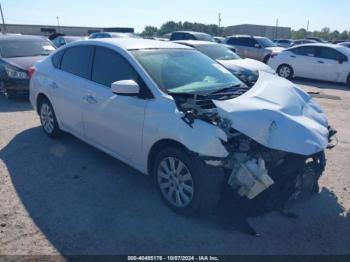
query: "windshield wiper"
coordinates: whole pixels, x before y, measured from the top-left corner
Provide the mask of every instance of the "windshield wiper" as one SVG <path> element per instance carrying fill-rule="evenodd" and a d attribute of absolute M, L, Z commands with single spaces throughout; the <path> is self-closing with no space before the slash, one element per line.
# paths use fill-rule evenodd
<path fill-rule="evenodd" d="M 208 93 L 210 94 L 214 94 L 232 92 L 232 91 L 237 92 L 235 91 L 240 90 L 236 88 L 241 87 L 243 86 L 240 84 L 236 84 L 238 85 L 234 85 L 222 88 L 223 89 L 216 90 L 213 92 Z"/>

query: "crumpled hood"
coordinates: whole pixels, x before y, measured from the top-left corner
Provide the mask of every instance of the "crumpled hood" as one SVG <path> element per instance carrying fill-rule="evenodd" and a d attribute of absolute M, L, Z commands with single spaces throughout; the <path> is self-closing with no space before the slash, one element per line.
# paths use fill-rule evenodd
<path fill-rule="evenodd" d="M 309 156 L 324 150 L 328 144 L 328 120 L 320 107 L 309 95 L 289 81 L 280 77 L 263 72 L 259 72 L 259 78 L 256 84 L 246 93 L 236 98 L 223 101 L 214 100 L 220 116 L 230 120 L 233 128 L 251 138 L 266 147 L 277 150 Z"/>
<path fill-rule="evenodd" d="M 31 57 L 22 57 L 6 58 L 2 58 L 2 60 L 16 67 L 24 70 L 27 71 L 27 70 L 38 62 L 45 59 L 47 57 L 45 56 L 33 56 Z"/>
<path fill-rule="evenodd" d="M 259 61 L 246 58 L 248 59 L 223 60 L 218 60 L 218 62 L 228 69 L 230 70 L 234 70 L 234 71 L 242 69 L 247 69 L 253 71 L 263 71 L 269 73 L 275 73 L 275 71 L 269 66 Z"/>

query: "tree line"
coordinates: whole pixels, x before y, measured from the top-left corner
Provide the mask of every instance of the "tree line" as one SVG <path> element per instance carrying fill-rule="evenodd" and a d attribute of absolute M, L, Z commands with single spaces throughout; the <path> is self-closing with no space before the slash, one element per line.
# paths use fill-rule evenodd
<path fill-rule="evenodd" d="M 189 22 L 181 22 L 168 21 L 159 27 L 151 26 L 150 25 L 146 26 L 141 34 L 144 37 L 153 37 L 162 36 L 166 34 L 170 33 L 174 31 L 192 31 L 203 32 L 215 36 L 224 36 L 225 28 L 214 24 L 193 23 Z M 316 31 L 310 32 L 303 28 L 296 30 L 291 30 L 291 39 L 303 39 L 309 37 L 318 37 L 328 41 L 331 40 L 350 40 L 350 31 L 346 31 L 340 32 L 338 30 L 332 31 L 327 26 L 320 31 Z"/>
<path fill-rule="evenodd" d="M 337 40 L 349 40 L 350 38 L 350 31 L 348 31 L 344 30 L 343 32 L 339 32 L 338 30 L 331 31 L 331 29 L 327 27 L 326 27 L 319 31 L 315 31 L 311 32 L 306 30 L 307 29 L 302 28 L 298 30 L 292 30 L 291 35 L 292 39 L 303 39 L 307 37 L 318 37 L 328 41 Z"/>

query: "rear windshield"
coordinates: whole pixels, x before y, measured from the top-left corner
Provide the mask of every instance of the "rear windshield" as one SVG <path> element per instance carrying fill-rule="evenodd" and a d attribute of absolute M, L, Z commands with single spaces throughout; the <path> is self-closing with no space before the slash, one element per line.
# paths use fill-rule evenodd
<path fill-rule="evenodd" d="M 270 39 L 266 38 L 258 38 L 256 39 L 261 46 L 266 47 L 276 47 L 276 44 L 271 41 Z"/>
<path fill-rule="evenodd" d="M 20 57 L 41 56 L 47 56 L 56 49 L 48 40 L 44 39 L 17 39 L 15 40 L 4 40 L 0 41 L 0 53 L 1 57 L 6 58 Z"/>

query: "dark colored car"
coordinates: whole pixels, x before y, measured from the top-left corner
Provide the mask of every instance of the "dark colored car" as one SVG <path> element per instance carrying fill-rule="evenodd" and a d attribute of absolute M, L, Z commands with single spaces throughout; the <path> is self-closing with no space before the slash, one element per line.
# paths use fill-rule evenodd
<path fill-rule="evenodd" d="M 109 38 L 139 38 L 141 37 L 133 33 L 109 32 L 95 32 L 97 33 L 92 33 L 89 37 L 89 39 Z"/>
<path fill-rule="evenodd" d="M 210 35 L 205 33 L 200 32 L 186 31 L 176 31 L 172 33 L 170 37 L 170 41 L 187 40 L 195 40 L 204 41 L 215 42 L 214 38 Z"/>
<path fill-rule="evenodd" d="M 84 37 L 70 36 L 59 36 L 52 41 L 54 45 L 58 48 L 65 45 L 70 43 L 73 42 L 77 41 L 84 40 Z"/>
<path fill-rule="evenodd" d="M 17 95 L 28 95 L 29 91 L 29 69 L 37 62 L 43 59 L 56 49 L 54 45 L 46 38 L 39 36 L 28 36 L 24 35 L 12 36 L 7 36 L 5 35 L 0 37 L 0 89 L 10 98 Z"/>

